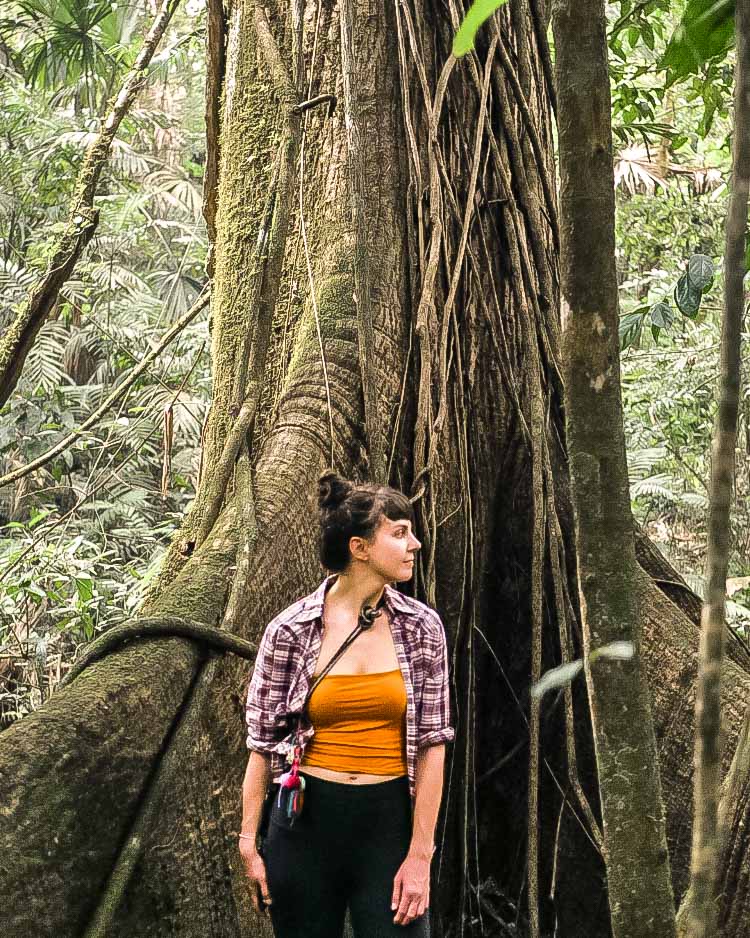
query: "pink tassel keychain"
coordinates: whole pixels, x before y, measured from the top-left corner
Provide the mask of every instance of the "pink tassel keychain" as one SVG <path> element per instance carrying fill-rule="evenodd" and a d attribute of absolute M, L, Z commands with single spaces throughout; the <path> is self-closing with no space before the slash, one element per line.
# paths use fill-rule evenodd
<path fill-rule="evenodd" d="M 304 799 L 305 779 L 299 773 L 302 750 L 300 744 L 295 744 L 293 762 L 290 770 L 282 775 L 279 781 L 280 786 L 278 796 L 277 805 L 292 825 L 302 812 Z"/>

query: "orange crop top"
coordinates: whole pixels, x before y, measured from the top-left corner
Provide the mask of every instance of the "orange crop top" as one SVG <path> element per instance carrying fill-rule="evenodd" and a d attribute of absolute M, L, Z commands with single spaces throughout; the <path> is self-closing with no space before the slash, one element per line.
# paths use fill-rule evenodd
<path fill-rule="evenodd" d="M 307 713 L 316 731 L 305 749 L 301 764 L 321 767 L 336 771 L 382 775 L 406 775 L 405 722 L 407 699 L 406 690 L 400 668 L 391 671 L 365 674 L 327 675 L 314 690 L 307 703 Z"/>

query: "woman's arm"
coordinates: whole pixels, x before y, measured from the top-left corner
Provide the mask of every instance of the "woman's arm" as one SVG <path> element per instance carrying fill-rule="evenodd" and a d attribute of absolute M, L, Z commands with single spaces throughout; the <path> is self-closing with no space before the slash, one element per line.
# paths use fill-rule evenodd
<path fill-rule="evenodd" d="M 445 743 L 420 749 L 417 756 L 415 784 L 415 799 L 412 836 L 408 854 L 422 859 L 431 860 L 434 850 L 435 831 L 443 790 L 445 756 Z"/>
<path fill-rule="evenodd" d="M 259 854 L 256 845 L 258 824 L 270 775 L 270 757 L 262 753 L 252 751 L 249 757 L 242 789 L 242 808 L 243 814 L 239 844 L 239 851 L 243 861 L 251 893 L 251 901 L 256 911 L 268 913 L 268 908 L 272 901 L 268 887 L 264 861 Z"/>
<path fill-rule="evenodd" d="M 418 750 L 415 783 L 415 798 L 412 837 L 407 855 L 395 877 L 391 908 L 395 910 L 394 924 L 405 925 L 424 914 L 429 907 L 430 887 L 430 869 L 434 846 L 434 836 L 442 795 L 445 754 L 445 744 L 438 744 Z"/>
<path fill-rule="evenodd" d="M 271 775 L 270 762 L 270 756 L 256 751 L 250 751 L 242 788 L 242 820 L 241 829 L 242 839 L 255 845 L 260 816 Z"/>

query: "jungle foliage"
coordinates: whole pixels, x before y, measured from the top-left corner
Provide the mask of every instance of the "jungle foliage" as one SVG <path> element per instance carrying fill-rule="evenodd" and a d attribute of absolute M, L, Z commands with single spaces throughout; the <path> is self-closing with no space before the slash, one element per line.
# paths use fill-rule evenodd
<path fill-rule="evenodd" d="M 701 594 L 710 432 L 717 370 L 722 269 L 721 227 L 726 208 L 732 63 L 731 3 L 712 4 L 709 30 L 705 3 L 623 2 L 608 5 L 610 64 L 615 140 L 623 385 L 633 506 L 637 518 L 692 587 Z M 0 677 L 0 722 L 7 724 L 40 704 L 64 673 L 80 644 L 108 626 L 133 613 L 184 511 L 195 495 L 201 433 L 210 394 L 205 315 L 189 326 L 103 421 L 44 469 L 0 490 Z M 49 449 L 85 418 L 195 298 L 204 283 L 207 239 L 201 212 L 201 186 L 205 156 L 203 109 L 205 9 L 201 0 L 193 0 L 177 15 L 152 67 L 147 89 L 125 120 L 104 179 L 99 230 L 33 349 L 16 393 L 3 409 L 0 425 L 0 470 L 8 472 Z M 11 4 L 0 24 L 0 131 L 4 171 L 0 179 L 0 327 L 5 325 L 43 266 L 64 218 L 80 156 L 122 75 L 136 55 L 150 12 L 145 5 L 27 0 Z M 728 609 L 737 634 L 750 637 L 750 386 L 743 391 Z"/>

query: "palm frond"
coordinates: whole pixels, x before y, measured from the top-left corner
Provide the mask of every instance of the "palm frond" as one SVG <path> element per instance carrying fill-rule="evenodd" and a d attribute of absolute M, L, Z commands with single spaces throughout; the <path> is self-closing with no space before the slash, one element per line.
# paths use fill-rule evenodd
<path fill-rule="evenodd" d="M 43 325 L 27 357 L 22 377 L 23 383 L 32 390 L 39 386 L 48 394 L 67 380 L 64 361 L 65 349 L 69 339 L 69 331 L 58 321 L 49 321 Z"/>
<path fill-rule="evenodd" d="M 665 473 L 661 473 L 637 480 L 630 487 L 631 495 L 631 499 L 646 496 L 659 497 L 673 504 L 678 499 L 678 495 L 673 491 L 672 486 L 674 482 L 671 476 Z"/>

